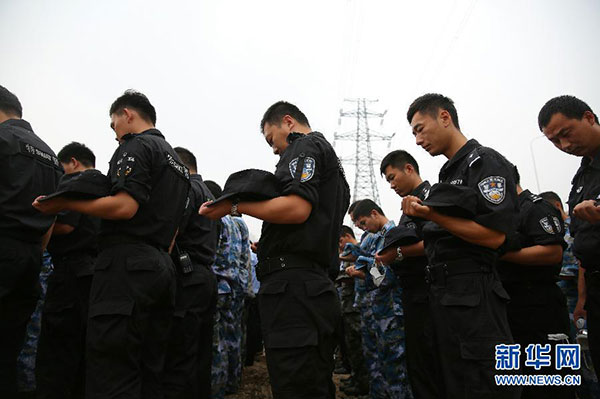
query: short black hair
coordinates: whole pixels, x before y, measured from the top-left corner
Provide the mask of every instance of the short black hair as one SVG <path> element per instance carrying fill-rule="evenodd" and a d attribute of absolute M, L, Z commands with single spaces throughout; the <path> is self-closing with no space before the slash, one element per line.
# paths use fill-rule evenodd
<path fill-rule="evenodd" d="M 204 183 L 215 198 L 219 198 L 222 194 L 222 190 L 220 186 L 215 182 L 210 180 L 205 180 Z"/>
<path fill-rule="evenodd" d="M 22 106 L 17 96 L 4 87 L 0 85 L 0 110 L 10 116 L 15 116 L 22 119 Z"/>
<path fill-rule="evenodd" d="M 385 171 L 388 166 L 394 167 L 400 170 L 402 170 L 407 163 L 413 166 L 417 174 L 419 174 L 419 167 L 417 162 L 411 154 L 404 150 L 395 150 L 386 155 L 381 162 L 380 169 L 381 175 L 385 175 Z"/>
<path fill-rule="evenodd" d="M 407 114 L 407 118 L 410 125 L 414 116 L 418 112 L 425 113 L 435 118 L 436 119 L 439 109 L 445 110 L 450 114 L 453 123 L 456 128 L 460 130 L 459 122 L 456 108 L 455 108 L 453 100 L 440 94 L 434 93 L 429 93 L 415 99 L 409 107 Z"/>
<path fill-rule="evenodd" d="M 260 129 L 261 133 L 264 133 L 264 128 L 265 124 L 275 125 L 280 126 L 282 120 L 285 115 L 289 115 L 302 124 L 310 127 L 309 121 L 303 112 L 295 105 L 285 101 L 279 101 L 269 107 L 262 118 L 260 125 Z"/>
<path fill-rule="evenodd" d="M 564 209 L 563 203 L 561 199 L 558 195 L 558 194 L 552 191 L 547 191 L 539 194 L 540 197 L 549 202 L 553 202 L 555 201 L 559 203 L 562 209 Z"/>
<path fill-rule="evenodd" d="M 143 93 L 131 89 L 127 89 L 124 94 L 117 98 L 112 104 L 109 111 L 109 116 L 122 113 L 124 108 L 130 108 L 134 110 L 147 122 L 152 123 L 152 125 L 156 125 L 156 112 L 154 107 Z"/>
<path fill-rule="evenodd" d="M 192 152 L 185 148 L 181 147 L 175 147 L 174 150 L 178 155 L 183 163 L 190 169 L 197 171 L 197 163 L 196 158 Z"/>
<path fill-rule="evenodd" d="M 353 212 L 353 216 L 356 218 L 363 216 L 368 217 L 373 209 L 383 216 L 386 216 L 382 210 L 373 200 L 369 199 L 364 199 L 357 205 Z"/>
<path fill-rule="evenodd" d="M 353 213 L 356 207 L 362 200 L 357 200 L 350 204 L 350 205 L 348 209 L 348 214 L 352 216 Z"/>
<path fill-rule="evenodd" d="M 66 163 L 70 162 L 71 158 L 74 158 L 86 167 L 90 167 L 95 168 L 95 162 L 96 158 L 93 152 L 88 147 L 81 143 L 75 142 L 71 142 L 62 148 L 57 155 L 58 160 L 62 163 Z"/>
<path fill-rule="evenodd" d="M 340 235 L 340 237 L 342 237 L 346 235 L 350 235 L 352 238 L 356 238 L 355 237 L 354 231 L 350 227 L 346 225 L 342 225 Z"/>
<path fill-rule="evenodd" d="M 594 115 L 596 124 L 598 122 L 598 117 L 588 105 L 588 104 L 574 96 L 570 95 L 561 95 L 563 96 L 558 96 L 551 99 L 542 107 L 538 115 L 538 125 L 541 132 L 547 125 L 554 114 L 559 113 L 570 119 L 576 119 L 581 120 L 585 112 L 589 111 Z"/>

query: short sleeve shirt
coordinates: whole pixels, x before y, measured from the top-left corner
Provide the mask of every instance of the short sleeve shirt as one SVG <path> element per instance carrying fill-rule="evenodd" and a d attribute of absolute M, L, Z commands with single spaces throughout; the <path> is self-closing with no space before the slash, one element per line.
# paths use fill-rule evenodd
<path fill-rule="evenodd" d="M 54 259 L 63 256 L 71 254 L 86 254 L 94 256 L 98 253 L 98 244 L 97 240 L 100 227 L 100 220 L 99 218 L 71 211 L 65 211 L 56 216 L 56 223 L 66 224 L 75 228 L 70 234 L 59 235 L 53 234 L 48 245 L 48 251 Z"/>
<path fill-rule="evenodd" d="M 31 205 L 38 196 L 54 192 L 63 173 L 62 168 L 54 152 L 33 131 L 29 123 L 20 119 L 10 119 L 0 124 L 0 234 L 29 242 L 38 242 L 54 222 L 54 215 L 43 215 Z"/>
<path fill-rule="evenodd" d="M 289 145 L 281 156 L 274 173 L 282 188 L 282 195 L 298 195 L 312 204 L 312 210 L 307 220 L 300 224 L 285 224 L 263 223 L 262 233 L 258 250 L 259 260 L 285 255 L 296 255 L 313 261 L 328 269 L 338 267 L 338 243 L 342 222 L 349 204 L 349 189 L 342 166 L 333 148 L 321 133 L 314 132 L 307 134 L 291 133 L 288 137 Z"/>
<path fill-rule="evenodd" d="M 179 250 L 188 253 L 193 262 L 202 265 L 210 265 L 214 264 L 218 236 L 217 227 L 217 222 L 198 214 L 198 210 L 203 203 L 209 200 L 214 200 L 214 196 L 210 192 L 203 181 L 201 176 L 197 174 L 190 175 L 191 188 L 189 191 L 189 201 L 182 224 L 177 237 L 177 243 Z"/>
<path fill-rule="evenodd" d="M 185 209 L 190 186 L 189 179 L 189 171 L 181 162 L 178 156 L 157 129 L 150 129 L 142 133 L 126 135 L 110 160 L 108 176 L 112 184 L 111 195 L 124 190 L 139 203 L 139 210 L 130 220 L 102 220 L 101 235 L 109 235 L 121 234 L 140 238 L 151 244 L 163 249 L 168 249 L 181 222 Z"/>
<path fill-rule="evenodd" d="M 564 225 L 559 211 L 553 206 L 528 190 L 525 190 L 519 194 L 519 211 L 516 223 L 516 230 L 521 249 L 539 245 L 559 245 L 566 248 L 564 237 Z M 554 281 L 560 271 L 561 263 L 544 266 L 528 266 L 501 261 L 497 267 L 502 281 L 517 281 L 543 280 Z"/>
<path fill-rule="evenodd" d="M 474 190 L 477 196 L 477 207 L 473 220 L 477 223 L 484 226 L 507 234 L 514 230 L 514 220 L 518 211 L 516 188 L 514 177 L 513 166 L 501 154 L 490 148 L 481 146 L 476 140 L 471 139 L 448 161 L 444 165 L 440 171 L 439 182 L 465 186 Z M 478 263 L 491 265 L 496 262 L 499 251 L 469 243 L 459 238 L 432 222 L 427 222 L 423 229 L 425 249 L 430 264 L 437 264 L 449 261 L 469 259 Z"/>
<path fill-rule="evenodd" d="M 600 223 L 593 224 L 581 219 L 575 217 L 571 214 L 576 205 L 586 200 L 600 200 L 600 154 L 592 159 L 587 157 L 583 158 L 581 164 L 572 181 L 572 187 L 568 201 L 571 218 L 570 232 L 574 238 L 573 249 L 574 254 L 580 261 L 582 267 L 592 270 L 600 270 Z"/>

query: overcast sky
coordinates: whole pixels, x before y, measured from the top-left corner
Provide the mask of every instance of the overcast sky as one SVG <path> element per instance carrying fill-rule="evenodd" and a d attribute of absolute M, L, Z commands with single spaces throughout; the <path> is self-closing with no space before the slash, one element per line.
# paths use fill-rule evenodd
<path fill-rule="evenodd" d="M 295 103 L 306 113 L 312 126 L 332 141 L 334 132 L 348 131 L 350 121 L 337 125 L 344 98 L 380 99 L 373 111 L 389 110 L 382 125 L 373 120 L 378 132 L 396 134 L 390 145 L 377 144 L 372 147 L 379 157 L 398 147 L 411 152 L 420 164 L 422 176 L 435 183 L 443 157 L 432 158 L 415 143 L 405 116 L 412 99 L 427 92 L 441 92 L 455 101 L 463 134 L 499 151 L 520 167 L 523 186 L 538 191 L 534 168 L 535 158 L 540 191 L 553 190 L 565 198 L 580 160 L 557 151 L 541 134 L 536 126 L 539 109 L 549 98 L 563 94 L 576 94 L 600 114 L 600 61 L 598 51 L 600 1 L 556 0 L 519 1 L 359 1 L 355 0 L 287 1 L 67 1 L 0 0 L 0 83 L 20 97 L 26 118 L 37 133 L 57 152 L 70 141 L 82 141 L 97 154 L 97 168 L 104 172 L 117 143 L 109 126 L 108 107 L 125 89 L 134 88 L 146 94 L 157 109 L 157 126 L 173 146 L 187 147 L 197 155 L 200 174 L 223 185 L 229 174 L 248 167 L 273 171 L 277 160 L 259 133 L 259 121 L 268 106 L 281 99 Z M 400 218 L 400 200 L 378 176 L 382 206 L 390 218 Z M 259 236 L 260 223 L 246 216 L 255 239 Z M 340 156 L 350 156 L 353 148 L 340 144 L 335 146 Z M 352 187 L 354 170 L 346 169 Z"/>

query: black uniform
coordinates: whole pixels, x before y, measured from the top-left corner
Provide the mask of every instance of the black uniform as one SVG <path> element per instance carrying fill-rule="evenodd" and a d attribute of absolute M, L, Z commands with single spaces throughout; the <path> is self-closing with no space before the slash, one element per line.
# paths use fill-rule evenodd
<path fill-rule="evenodd" d="M 436 364 L 433 360 L 435 356 L 433 346 L 432 325 L 428 302 L 428 286 L 425 280 L 425 269 L 428 263 L 425 255 L 418 257 L 407 257 L 400 261 L 393 262 L 390 266 L 398 278 L 401 289 L 401 296 L 404 314 L 404 327 L 405 331 L 407 368 L 409 380 L 414 396 L 418 398 L 439 398 L 439 389 L 436 377 Z M 426 221 L 403 214 L 396 229 L 407 229 L 416 230 L 417 236 L 422 238 L 422 229 Z M 423 200 L 427 198 L 431 186 L 429 182 L 425 180 L 409 194 Z"/>
<path fill-rule="evenodd" d="M 198 210 L 203 203 L 214 198 L 198 174 L 190 176 L 191 187 L 188 207 L 177 237 L 174 260 L 177 266 L 177 289 L 174 319 L 170 335 L 169 347 L 165 364 L 164 388 L 165 398 L 195 398 L 209 399 L 211 391 L 211 372 L 213 337 L 213 319 L 216 305 L 217 285 L 211 266 L 214 262 L 218 235 L 216 222 L 198 214 Z M 186 253 L 190 260 L 191 269 L 186 269 L 186 260 L 180 261 L 180 256 L 185 259 Z"/>
<path fill-rule="evenodd" d="M 572 181 L 572 187 L 568 201 L 571 218 L 570 233 L 574 237 L 573 252 L 585 271 L 585 280 L 587 293 L 585 307 L 587 314 L 588 340 L 596 374 L 600 377 L 600 223 L 595 224 L 573 217 L 572 213 L 575 206 L 585 200 L 600 200 L 600 155 L 596 155 L 593 159 L 584 157 L 579 168 Z"/>
<path fill-rule="evenodd" d="M 570 329 L 566 298 L 557 284 L 562 262 L 551 265 L 524 265 L 501 261 L 497 266 L 503 285 L 511 297 L 507 310 L 508 320 L 515 343 L 521 344 L 522 353 L 520 374 L 541 374 L 533 368 L 524 368 L 525 348 L 530 344 L 556 344 L 548 339 L 548 334 L 557 334 L 562 333 L 568 336 Z M 560 213 L 554 206 L 525 189 L 519 196 L 519 211 L 515 233 L 507 238 L 508 252 L 538 245 L 559 245 L 565 248 L 563 220 Z M 574 391 L 572 387 L 524 387 L 522 398 L 574 398 Z M 542 373 L 560 374 L 560 370 L 542 369 Z"/>
<path fill-rule="evenodd" d="M 509 298 L 494 270 L 499 251 L 468 243 L 430 221 L 423 227 L 425 249 L 429 263 L 427 278 L 430 283 L 429 297 L 436 349 L 442 380 L 439 384 L 442 397 L 454 398 L 467 397 L 518 397 L 519 391 L 498 388 L 495 383 L 495 345 L 513 343 L 506 315 L 506 303 Z M 506 233 L 511 232 L 517 209 L 517 199 L 512 167 L 505 158 L 492 149 L 481 146 L 476 140 L 470 140 L 440 169 L 439 182 L 466 186 L 476 191 L 478 200 L 474 221 L 486 227 Z"/>
<path fill-rule="evenodd" d="M 9 398 L 16 393 L 16 360 L 24 341 L 25 328 L 34 309 L 40 292 L 38 276 L 40 272 L 42 251 L 41 243 L 42 237 L 54 222 L 54 216 L 42 215 L 30 205 L 36 197 L 54 191 L 62 174 L 62 168 L 54 153 L 33 131 L 29 123 L 23 120 L 10 119 L 0 124 L 0 368 L 0 397 Z"/>
<path fill-rule="evenodd" d="M 85 370 L 84 363 L 85 341 L 90 289 L 96 256 L 98 252 L 97 237 L 100 226 L 100 219 L 74 212 L 67 211 L 57 216 L 56 222 L 74 227 L 71 233 L 63 235 L 53 235 L 48 246 L 48 251 L 52 257 L 54 269 L 48 280 L 45 301 L 43 306 L 41 328 L 36 358 L 36 378 L 37 394 L 39 398 L 68 398 L 83 397 Z"/>
<path fill-rule="evenodd" d="M 334 338 L 341 317 L 339 300 L 327 273 L 332 264 L 338 264 L 338 242 L 342 221 L 349 204 L 349 189 L 343 170 L 334 150 L 321 133 L 313 132 L 307 135 L 291 133 L 288 137 L 289 146 L 282 155 L 276 169 L 275 175 L 282 185 L 282 195 L 297 194 L 312 204 L 311 214 L 305 222 L 300 224 L 278 224 L 264 223 L 258 249 L 258 260 L 257 274 L 261 282 L 259 294 L 259 306 L 268 367 L 273 394 L 275 399 L 306 397 L 317 399 L 334 397 L 335 389 L 332 382 Z"/>
<path fill-rule="evenodd" d="M 140 204 L 137 212 L 130 220 L 102 220 L 100 248 L 91 289 L 87 341 L 87 359 L 86 398 L 163 398 L 159 376 L 164 365 L 169 329 L 172 321 L 175 298 L 175 269 L 167 250 L 179 226 L 185 207 L 189 186 L 189 172 L 158 130 L 150 129 L 142 133 L 126 135 L 111 159 L 108 175 L 112 184 L 112 195 L 125 190 Z"/>

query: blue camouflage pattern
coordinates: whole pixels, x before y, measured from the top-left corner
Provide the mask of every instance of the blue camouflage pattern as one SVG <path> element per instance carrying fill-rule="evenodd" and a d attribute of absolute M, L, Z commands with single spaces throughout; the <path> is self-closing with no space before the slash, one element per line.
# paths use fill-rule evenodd
<path fill-rule="evenodd" d="M 35 369 L 36 357 L 38 340 L 41 328 L 41 315 L 47 289 L 47 281 L 53 270 L 52 260 L 50 254 L 46 251 L 43 252 L 42 263 L 39 279 L 41 287 L 41 292 L 34 311 L 26 328 L 26 333 L 25 342 L 17 361 L 17 381 L 19 392 L 31 392 L 36 390 Z"/>
<path fill-rule="evenodd" d="M 365 265 L 361 268 L 365 271 L 366 277 L 365 284 L 367 288 L 366 302 L 368 306 L 366 310 L 365 320 L 372 332 L 368 332 L 366 336 L 367 341 L 365 345 L 370 353 L 375 349 L 377 360 L 366 360 L 371 363 L 369 369 L 373 380 L 371 398 L 380 398 L 382 389 L 388 397 L 401 399 L 413 397 L 410 388 L 407 374 L 404 333 L 404 323 L 401 299 L 401 289 L 397 279 L 389 266 L 375 264 L 375 255 L 383 246 L 385 234 L 396 225 L 390 219 L 378 233 L 367 236 L 361 244 Z M 376 266 L 384 277 L 380 285 L 376 286 L 373 281 L 370 270 Z M 379 383 L 379 375 L 383 375 L 383 383 Z M 370 341 L 375 337 L 375 348 Z"/>

